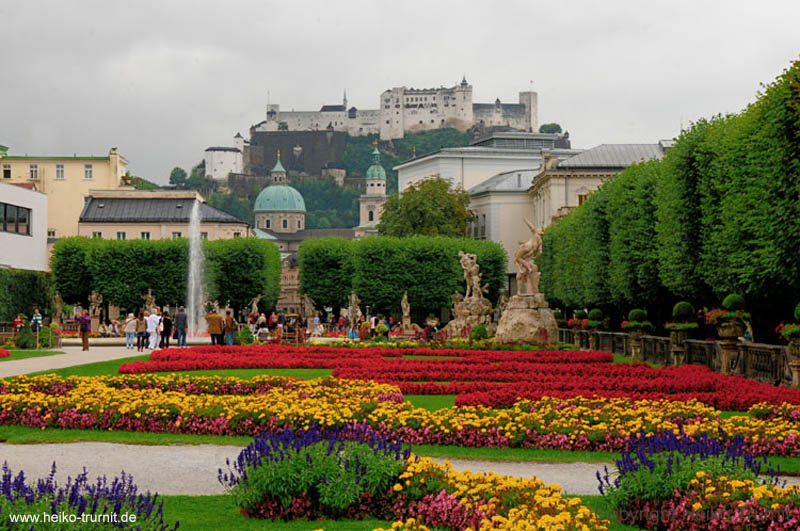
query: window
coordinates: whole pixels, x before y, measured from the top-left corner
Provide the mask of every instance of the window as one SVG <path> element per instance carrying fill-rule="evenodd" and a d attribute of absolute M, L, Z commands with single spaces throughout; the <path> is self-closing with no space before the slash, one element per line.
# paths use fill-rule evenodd
<path fill-rule="evenodd" d="M 282 225 L 284 229 L 287 229 L 288 227 L 288 221 L 287 219 L 283 219 L 282 221 Z"/>
<path fill-rule="evenodd" d="M 89 180 L 93 179 L 93 169 L 92 164 L 85 164 L 84 167 L 84 179 Z"/>
<path fill-rule="evenodd" d="M 140 235 L 140 239 L 146 240 L 150 240 L 151 239 L 151 235 L 150 232 L 141 232 Z"/>
<path fill-rule="evenodd" d="M 56 177 L 54 177 L 58 180 L 63 180 L 64 178 L 64 165 L 62 164 L 56 164 Z"/>
<path fill-rule="evenodd" d="M 301 229 L 302 225 L 301 219 L 300 221 L 298 218 L 297 223 L 297 228 L 300 229 Z"/>
<path fill-rule="evenodd" d="M 52 229 L 48 229 L 47 233 L 47 237 L 50 238 L 55 238 L 56 236 L 56 230 Z"/>
<path fill-rule="evenodd" d="M 484 214 L 482 215 L 481 224 L 481 232 L 480 236 L 482 240 L 486 238 L 486 215 Z"/>
<path fill-rule="evenodd" d="M 31 235 L 30 225 L 31 209 L 8 204 L 0 203 L 0 230 L 7 232 L 25 235 Z"/>
<path fill-rule="evenodd" d="M 582 205 L 585 200 L 586 200 L 588 194 L 578 194 L 578 206 Z"/>
<path fill-rule="evenodd" d="M 39 176 L 38 165 L 36 164 L 30 164 L 29 174 L 29 178 L 32 180 L 38 180 Z"/>
<path fill-rule="evenodd" d="M 233 236 L 234 239 L 242 237 L 240 232 L 235 232 L 234 231 Z"/>
<path fill-rule="evenodd" d="M 265 226 L 267 229 L 271 228 L 271 221 L 270 219 L 266 219 Z"/>
<path fill-rule="evenodd" d="M 117 240 L 126 240 L 126 232 L 122 231 L 116 233 Z"/>
<path fill-rule="evenodd" d="M 373 220 L 374 222 L 374 211 L 372 210 L 371 209 L 368 213 L 368 221 L 372 222 Z"/>
<path fill-rule="evenodd" d="M 172 232 L 172 239 L 177 239 L 182 237 L 182 233 L 180 232 Z"/>
<path fill-rule="evenodd" d="M 101 239 L 102 237 L 102 233 L 98 231 L 94 231 L 93 233 L 92 231 L 92 238 L 97 239 Z"/>
<path fill-rule="evenodd" d="M 4 164 L 3 167 L 3 178 L 6 179 L 10 179 L 11 177 L 11 168 L 10 164 Z"/>
<path fill-rule="evenodd" d="M 208 232 L 201 232 L 200 234 L 200 238 L 203 240 L 208 240 Z"/>

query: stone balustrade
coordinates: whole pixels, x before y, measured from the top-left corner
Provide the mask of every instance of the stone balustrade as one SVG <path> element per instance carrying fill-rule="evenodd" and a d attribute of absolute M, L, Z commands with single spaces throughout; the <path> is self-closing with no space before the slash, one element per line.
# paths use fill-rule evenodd
<path fill-rule="evenodd" d="M 703 365 L 718 373 L 723 373 L 723 367 L 727 365 L 727 374 L 739 375 L 772 385 L 800 387 L 800 361 L 795 361 L 786 346 L 746 342 L 736 342 L 735 348 L 725 352 L 720 341 L 710 341 L 686 339 L 679 344 L 673 343 L 669 337 L 644 335 L 637 341 L 629 333 L 579 330 L 559 328 L 558 333 L 559 342 L 573 344 L 582 349 L 592 348 L 632 358 L 638 352 L 639 360 L 660 365 L 675 365 L 690 364 Z"/>

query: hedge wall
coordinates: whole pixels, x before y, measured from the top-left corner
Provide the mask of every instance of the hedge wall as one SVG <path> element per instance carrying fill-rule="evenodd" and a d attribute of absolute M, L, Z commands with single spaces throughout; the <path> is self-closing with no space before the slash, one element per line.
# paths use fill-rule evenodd
<path fill-rule="evenodd" d="M 346 306 L 349 293 L 354 289 L 363 305 L 381 313 L 399 313 L 403 291 L 408 290 L 409 302 L 414 312 L 438 312 L 440 308 L 450 307 L 452 294 L 456 291 L 464 292 L 463 272 L 458 259 L 458 250 L 476 253 L 484 282 L 489 284 L 489 298 L 494 302 L 506 285 L 506 270 L 507 256 L 502 246 L 494 242 L 455 238 L 415 236 L 407 238 L 371 237 L 353 241 L 331 238 L 308 240 L 301 244 L 298 255 L 300 266 L 300 292 L 309 294 L 319 305 Z"/>
<path fill-rule="evenodd" d="M 11 269 L 0 269 L 0 321 L 11 321 L 21 312 L 30 318 L 34 308 L 38 307 L 43 315 L 49 316 L 51 303 L 51 275 L 45 272 Z"/>
<path fill-rule="evenodd" d="M 648 307 L 652 318 L 662 320 L 675 300 L 686 298 L 698 307 L 718 305 L 721 298 L 732 291 L 744 294 L 763 340 L 779 321 L 791 319 L 791 310 L 800 298 L 800 102 L 800 61 L 796 62 L 761 93 L 756 101 L 739 114 L 699 121 L 681 135 L 662 160 L 633 165 L 589 196 L 585 203 L 545 230 L 543 256 L 538 260 L 542 273 L 542 289 L 552 301 L 570 307 L 610 307 L 619 315 L 633 306 Z"/>
<path fill-rule="evenodd" d="M 188 276 L 188 240 L 101 240 L 76 237 L 59 240 L 54 246 L 52 262 L 55 288 L 60 290 L 66 303 L 86 305 L 93 289 L 104 295 L 105 301 L 129 310 L 142 307 L 143 297 L 151 288 L 158 304 L 185 304 Z M 242 308 L 259 293 L 264 295 L 261 304 L 266 308 L 274 307 L 279 293 L 280 271 L 280 255 L 277 247 L 268 241 L 251 238 L 205 241 L 206 271 L 209 300 L 218 300 L 222 303 L 228 302 L 236 309 Z"/>

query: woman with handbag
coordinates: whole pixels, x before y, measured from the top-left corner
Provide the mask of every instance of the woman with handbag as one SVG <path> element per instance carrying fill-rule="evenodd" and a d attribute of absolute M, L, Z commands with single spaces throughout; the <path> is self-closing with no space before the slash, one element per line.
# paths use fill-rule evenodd
<path fill-rule="evenodd" d="M 77 321 L 79 325 L 79 330 L 82 341 L 82 351 L 89 351 L 89 345 L 88 338 L 91 331 L 91 318 L 87 309 L 83 309 L 81 315 L 77 317 Z"/>

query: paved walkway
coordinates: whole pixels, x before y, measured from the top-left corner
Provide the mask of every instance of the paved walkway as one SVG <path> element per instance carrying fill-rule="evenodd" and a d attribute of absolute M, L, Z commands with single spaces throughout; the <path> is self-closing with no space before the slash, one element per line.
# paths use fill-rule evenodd
<path fill-rule="evenodd" d="M 132 474 L 139 489 L 166 494 L 203 495 L 224 493 L 224 489 L 217 479 L 219 468 L 227 469 L 225 459 L 235 460 L 242 448 L 237 446 L 211 445 L 183 445 L 161 446 L 133 445 L 96 442 L 50 444 L 0 444 L 0 460 L 7 462 L 14 473 L 22 469 L 30 479 L 47 475 L 54 460 L 58 466 L 57 480 L 64 481 L 68 475 L 74 476 L 86 468 L 91 478 L 104 475 L 112 477 L 123 471 Z M 501 474 L 523 477 L 534 475 L 546 483 L 561 485 L 569 494 L 597 494 L 595 471 L 602 468 L 602 463 L 563 463 L 500 462 L 451 459 L 451 463 L 456 470 L 469 470 L 473 472 L 494 471 Z M 441 463 L 445 459 L 435 459 Z"/>
<path fill-rule="evenodd" d="M 224 489 L 217 480 L 219 468 L 227 469 L 225 459 L 235 460 L 242 448 L 236 446 L 214 445 L 183 445 L 161 446 L 134 445 L 94 442 L 56 444 L 0 444 L 0 461 L 6 461 L 14 472 L 23 470 L 30 479 L 47 475 L 54 460 L 57 464 L 59 482 L 65 480 L 68 475 L 74 476 L 86 468 L 91 478 L 104 475 L 112 477 L 123 471 L 132 474 L 139 489 L 164 494 L 205 495 L 224 493 Z M 469 470 L 473 472 L 493 471 L 501 474 L 519 477 L 535 476 L 547 484 L 559 484 L 568 495 L 599 495 L 595 472 L 603 468 L 604 463 L 559 463 L 511 462 L 451 459 L 451 463 L 456 470 Z M 785 478 L 791 483 L 800 484 L 800 478 Z M 435 459 L 441 463 L 445 459 Z"/>
<path fill-rule="evenodd" d="M 149 353 L 150 351 L 139 352 L 127 349 L 123 346 L 110 347 L 90 347 L 89 351 L 82 351 L 80 347 L 62 347 L 63 354 L 36 357 L 0 362 L 0 377 L 7 377 L 34 372 L 112 360 Z"/>

